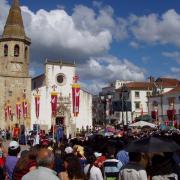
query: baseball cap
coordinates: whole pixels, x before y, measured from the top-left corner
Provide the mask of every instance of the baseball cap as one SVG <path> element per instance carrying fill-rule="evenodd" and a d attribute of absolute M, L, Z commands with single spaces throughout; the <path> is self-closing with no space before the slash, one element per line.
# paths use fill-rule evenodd
<path fill-rule="evenodd" d="M 9 145 L 9 148 L 13 150 L 17 149 L 19 147 L 19 143 L 16 141 L 11 141 Z"/>

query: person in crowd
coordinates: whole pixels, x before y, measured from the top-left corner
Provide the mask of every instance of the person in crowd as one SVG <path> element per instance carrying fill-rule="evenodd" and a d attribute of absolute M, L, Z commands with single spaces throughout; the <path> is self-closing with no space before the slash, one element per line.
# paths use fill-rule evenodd
<path fill-rule="evenodd" d="M 22 180 L 58 180 L 60 179 L 56 176 L 56 172 L 53 170 L 54 164 L 54 156 L 53 152 L 47 149 L 47 148 L 43 148 L 38 152 L 37 161 L 38 168 L 32 171 L 31 171 L 22 177 Z"/>
<path fill-rule="evenodd" d="M 108 151 L 107 158 L 104 162 L 103 164 L 104 178 L 107 180 L 109 179 L 114 180 L 118 179 L 120 169 L 121 169 L 123 165 L 119 160 L 115 159 L 115 154 L 116 150 L 113 146 L 109 146 L 107 150 Z"/>
<path fill-rule="evenodd" d="M 8 152 L 8 156 L 6 157 L 5 166 L 7 177 L 10 179 L 8 180 L 12 180 L 12 177 L 14 169 L 18 160 L 18 157 L 17 157 L 20 152 L 21 149 L 18 142 L 14 141 L 11 141 L 9 145 Z"/>
<path fill-rule="evenodd" d="M 24 175 L 31 171 L 35 170 L 37 167 L 37 163 L 36 161 L 37 155 L 40 149 L 38 146 L 34 146 L 36 147 L 32 147 L 28 152 L 27 149 L 24 153 L 24 150 L 21 154 L 21 156 L 16 165 L 14 169 L 13 176 L 13 180 L 21 180 Z"/>
<path fill-rule="evenodd" d="M 101 170 L 103 165 L 103 164 L 106 159 L 106 158 L 105 154 L 96 152 L 93 154 L 96 156 L 96 160 L 94 164 L 95 164 L 95 166 L 100 168 Z"/>
<path fill-rule="evenodd" d="M 4 139 L 0 138 L 0 167 L 3 168 L 4 168 L 5 158 L 7 152 L 6 151 L 3 145 L 3 140 Z"/>
<path fill-rule="evenodd" d="M 116 157 L 121 163 L 122 161 L 123 166 L 127 164 L 129 161 L 129 157 L 128 152 L 123 149 L 121 150 L 117 153 Z"/>
<path fill-rule="evenodd" d="M 119 180 L 147 180 L 147 174 L 145 168 L 144 168 L 140 165 L 141 159 L 141 153 L 137 152 L 129 152 L 129 163 L 124 166 L 123 167 L 120 172 L 119 175 Z"/>
<path fill-rule="evenodd" d="M 94 155 L 90 155 L 92 156 L 89 156 L 87 160 L 88 160 L 88 165 L 86 165 L 84 169 L 84 173 L 86 176 L 88 180 L 103 180 L 103 178 L 102 173 L 100 169 L 94 165 L 95 161 L 96 161 L 96 157 Z"/>
<path fill-rule="evenodd" d="M 71 155 L 66 155 L 66 157 L 64 159 L 64 167 L 65 171 L 60 173 L 60 180 L 83 180 L 84 178 L 84 174 L 82 170 L 80 162 L 78 158 L 78 157 L 73 154 L 69 154 Z"/>
<path fill-rule="evenodd" d="M 151 176 L 152 180 L 167 179 L 169 179 L 178 180 L 178 176 L 174 171 L 173 165 L 172 164 L 165 156 L 161 155 L 154 155 L 152 158 L 152 167 Z"/>
<path fill-rule="evenodd" d="M 74 155 L 76 155 L 79 159 L 81 165 L 82 171 L 87 163 L 87 160 L 84 154 L 84 147 L 79 145 L 74 145 L 73 150 Z"/>
<path fill-rule="evenodd" d="M 55 162 L 54 169 L 57 173 L 58 177 L 60 177 L 60 173 L 63 172 L 64 168 L 63 170 L 63 157 L 64 153 L 63 155 L 62 150 L 58 145 L 57 143 L 56 146 L 54 148 Z"/>

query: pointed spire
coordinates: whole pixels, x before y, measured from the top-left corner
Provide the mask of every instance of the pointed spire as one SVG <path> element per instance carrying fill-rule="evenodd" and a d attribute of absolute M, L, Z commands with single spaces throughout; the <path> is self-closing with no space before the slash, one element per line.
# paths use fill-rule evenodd
<path fill-rule="evenodd" d="M 10 8 L 8 17 L 4 28 L 3 37 L 7 38 L 12 37 L 20 38 L 24 38 L 26 37 L 24 29 L 23 21 L 21 13 L 20 5 L 19 4 L 19 0 L 13 0 L 11 8 Z"/>
<path fill-rule="evenodd" d="M 19 7 L 19 0 L 13 0 L 13 2 L 12 6 L 15 7 Z"/>

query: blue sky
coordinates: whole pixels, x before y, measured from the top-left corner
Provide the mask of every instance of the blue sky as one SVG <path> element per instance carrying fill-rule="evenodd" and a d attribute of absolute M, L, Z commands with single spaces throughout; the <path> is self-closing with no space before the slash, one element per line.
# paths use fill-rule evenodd
<path fill-rule="evenodd" d="M 180 78 L 180 9 L 178 8 L 180 4 L 179 0 L 100 0 L 96 1 L 90 0 L 29 0 L 21 0 L 22 11 L 27 34 L 31 37 L 32 41 L 31 52 L 31 74 L 35 75 L 43 72 L 43 62 L 46 56 L 50 59 L 62 59 L 71 61 L 75 60 L 78 64 L 78 71 L 83 85 L 96 93 L 102 86 L 117 79 L 141 81 L 146 80 L 149 75 L 157 77 L 163 76 Z M 7 14 L 10 2 L 12 1 L 0 0 L 0 4 L 2 9 L 3 14 Z M 0 25 L 4 23 L 5 19 L 5 15 L 0 18 Z M 0 32 L 3 30 L 1 26 Z"/>

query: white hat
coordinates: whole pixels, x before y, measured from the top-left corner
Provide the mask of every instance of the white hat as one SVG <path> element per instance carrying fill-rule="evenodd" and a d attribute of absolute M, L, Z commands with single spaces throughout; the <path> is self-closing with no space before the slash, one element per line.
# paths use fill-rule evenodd
<path fill-rule="evenodd" d="M 15 141 L 11 141 L 9 145 L 9 148 L 13 150 L 17 149 L 19 147 L 19 143 Z"/>
<path fill-rule="evenodd" d="M 103 153 L 94 152 L 95 157 L 97 158 L 103 155 L 101 154 Z"/>
<path fill-rule="evenodd" d="M 73 152 L 73 151 L 72 147 L 68 146 L 70 147 L 66 147 L 65 150 L 66 154 L 69 154 Z"/>

